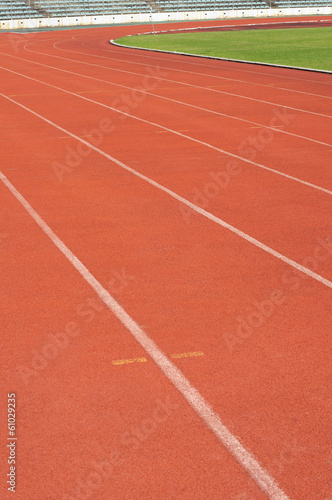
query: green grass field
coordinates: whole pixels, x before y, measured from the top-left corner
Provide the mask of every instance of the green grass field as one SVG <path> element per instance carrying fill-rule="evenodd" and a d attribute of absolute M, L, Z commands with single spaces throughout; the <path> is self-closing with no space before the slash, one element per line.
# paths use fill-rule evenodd
<path fill-rule="evenodd" d="M 210 32 L 152 35 L 135 36 L 118 39 L 117 42 L 124 45 L 212 56 L 243 60 L 262 62 L 327 70 L 332 72 L 332 27 L 327 27 L 311 28 L 263 29 L 246 31 Z"/>

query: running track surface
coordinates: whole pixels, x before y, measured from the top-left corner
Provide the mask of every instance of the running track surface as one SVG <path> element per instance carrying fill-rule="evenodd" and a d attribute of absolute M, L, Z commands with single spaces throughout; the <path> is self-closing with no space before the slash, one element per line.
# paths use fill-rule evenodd
<path fill-rule="evenodd" d="M 111 46 L 108 40 L 151 29 L 144 25 L 29 34 L 5 34 L 0 37 L 1 118 L 1 237 L 2 283 L 1 442 L 1 499 L 12 498 L 5 485 L 8 463 L 6 411 L 7 393 L 17 393 L 17 499 L 202 499 L 249 500 L 274 499 L 331 500 L 331 369 L 330 358 L 332 266 L 331 181 L 331 75 L 145 52 Z"/>

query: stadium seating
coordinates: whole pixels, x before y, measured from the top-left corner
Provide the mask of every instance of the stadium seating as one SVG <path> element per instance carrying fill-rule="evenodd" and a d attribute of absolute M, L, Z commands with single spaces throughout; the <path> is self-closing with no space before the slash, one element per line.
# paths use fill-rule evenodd
<path fill-rule="evenodd" d="M 23 0 L 0 0 L 0 19 L 13 19 L 28 18 L 32 18 L 41 17 L 41 13 L 37 10 L 31 7 L 31 5 Z"/>
<path fill-rule="evenodd" d="M 330 1 L 324 0 L 310 0 L 310 2 L 303 0 L 277 0 L 277 6 L 281 8 L 297 7 L 301 8 L 306 7 L 326 7 L 331 5 Z"/>
<path fill-rule="evenodd" d="M 40 17 L 60 17 L 90 15 L 117 14 L 143 13 L 150 12 L 151 8 L 153 12 L 192 11 L 220 11 L 246 9 L 266 9 L 270 6 L 274 8 L 301 7 L 313 6 L 322 7 L 330 5 L 330 0 L 218 0 L 139 0 L 135 1 L 123 0 L 0 0 L 0 20 L 13 19 L 26 19 Z"/>

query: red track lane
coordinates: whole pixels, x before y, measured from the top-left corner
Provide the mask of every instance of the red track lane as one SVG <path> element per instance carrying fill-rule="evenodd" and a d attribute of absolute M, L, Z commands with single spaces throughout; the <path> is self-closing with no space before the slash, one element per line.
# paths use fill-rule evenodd
<path fill-rule="evenodd" d="M 0 50 L 0 74 L 0 92 L 19 104 L 1 97 L 1 170 L 68 247 L 168 356 L 199 351 L 205 355 L 172 359 L 218 414 L 223 422 L 274 479 L 290 499 L 329 499 L 331 456 L 331 368 L 328 355 L 331 327 L 331 289 L 199 214 L 190 212 L 183 204 L 94 151 L 87 154 L 78 141 L 18 105 L 25 106 L 65 130 L 89 142 L 99 133 L 99 149 L 316 273 L 332 281 L 331 195 L 299 182 L 305 181 L 331 191 L 331 119 L 314 113 L 331 115 L 330 75 L 138 52 L 110 46 L 108 40 L 125 34 L 146 31 L 146 27 L 132 26 L 29 35 L 22 44 L 15 35 L 5 35 Z M 0 250 L 7 274 L 2 273 L 4 319 L 1 407 L 5 416 L 7 392 L 18 393 L 18 470 L 17 499 L 192 499 L 259 500 L 267 497 L 206 426 L 120 322 L 112 314 L 2 183 L 3 219 Z M 272 140 L 261 143 L 268 130 L 230 116 L 269 125 L 277 105 L 280 115 L 290 117 L 280 133 L 272 131 Z M 64 332 L 58 339 L 65 343 L 43 362 L 36 353 L 49 354 L 50 333 Z M 146 357 L 147 361 L 113 366 L 112 361 Z M 250 156 L 243 150 L 249 138 L 259 145 Z M 2 439 L 1 470 L 7 471 L 7 450 Z M 107 83 L 60 71 L 56 67 L 113 83 Z M 154 95 L 139 94 L 114 84 L 145 90 Z M 0 498 L 10 498 L 3 478 Z M 212 179 L 224 179 L 227 172 L 229 181 L 218 187 Z M 106 118 L 115 130 L 99 129 Z M 40 364 L 35 373 L 27 372 L 38 359 Z M 274 171 L 265 170 L 244 160 L 249 159 Z M 226 152 L 242 156 L 235 163 Z M 6 420 L 2 418 L 0 425 L 6 437 Z M 278 172 L 296 177 L 299 181 L 280 176 Z M 208 87 L 241 96 L 213 92 Z M 161 77 L 144 80 L 151 72 Z M 111 107 L 130 113 L 125 117 Z M 210 110 L 231 116 L 213 115 Z M 257 102 L 243 97 L 276 103 Z"/>

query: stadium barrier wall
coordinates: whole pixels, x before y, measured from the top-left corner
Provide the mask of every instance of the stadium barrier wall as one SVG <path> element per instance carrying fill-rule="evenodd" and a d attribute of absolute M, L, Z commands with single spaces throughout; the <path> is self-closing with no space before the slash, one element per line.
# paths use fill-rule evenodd
<path fill-rule="evenodd" d="M 178 21 L 211 20 L 222 19 L 247 18 L 312 15 L 332 15 L 332 7 L 314 7 L 294 8 L 270 9 L 254 9 L 215 11 L 166 12 L 152 14 L 153 22 L 157 23 L 161 22 Z M 91 25 L 103 25 L 139 23 L 147 23 L 151 22 L 151 14 L 146 13 L 142 14 L 104 15 L 94 16 L 79 16 L 55 18 L 41 18 L 10 20 L 0 20 L 0 30 L 32 29 L 50 27 L 49 28 Z"/>

